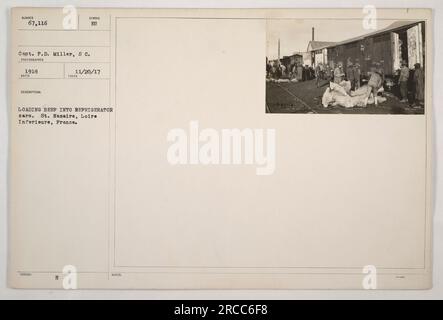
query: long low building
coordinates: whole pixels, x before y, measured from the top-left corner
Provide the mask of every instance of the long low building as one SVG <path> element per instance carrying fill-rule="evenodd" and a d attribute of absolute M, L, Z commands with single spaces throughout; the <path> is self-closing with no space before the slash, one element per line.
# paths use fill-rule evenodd
<path fill-rule="evenodd" d="M 280 62 L 287 67 L 294 64 L 302 64 L 303 62 L 303 57 L 301 54 L 295 53 L 289 56 L 282 56 L 284 57 L 280 59 Z"/>
<path fill-rule="evenodd" d="M 349 58 L 353 64 L 358 61 L 361 66 L 362 73 L 366 74 L 374 63 L 379 63 L 386 75 L 393 75 L 401 66 L 401 62 L 405 60 L 409 68 L 413 68 L 416 62 L 424 66 L 425 49 L 425 23 L 422 21 L 397 21 L 386 28 L 367 34 L 344 41 L 326 47 L 327 53 L 327 62 L 333 69 L 339 61 L 345 66 Z"/>
<path fill-rule="evenodd" d="M 308 43 L 307 51 L 308 55 L 308 61 L 305 61 L 305 65 L 306 64 L 310 66 L 314 66 L 318 64 L 326 64 L 328 60 L 327 55 L 327 48 L 332 46 L 336 44 L 335 42 L 317 41 L 313 40 Z"/>

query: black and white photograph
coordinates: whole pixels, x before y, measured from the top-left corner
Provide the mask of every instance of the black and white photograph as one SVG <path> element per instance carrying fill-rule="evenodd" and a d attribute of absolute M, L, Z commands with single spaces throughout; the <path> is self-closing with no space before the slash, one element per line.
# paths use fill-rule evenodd
<path fill-rule="evenodd" d="M 267 24 L 266 89 L 266 113 L 326 113 L 341 114 L 345 113 L 356 114 L 425 114 L 425 71 L 426 67 L 425 54 L 426 34 L 425 21 L 395 20 L 387 20 L 377 19 L 375 25 L 371 25 L 360 19 L 318 19 L 308 20 L 288 19 L 284 20 L 270 19 Z"/>

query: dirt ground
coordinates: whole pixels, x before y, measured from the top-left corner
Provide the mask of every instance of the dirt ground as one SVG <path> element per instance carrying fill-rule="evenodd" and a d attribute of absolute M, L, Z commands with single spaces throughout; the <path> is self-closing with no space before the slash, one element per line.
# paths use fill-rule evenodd
<path fill-rule="evenodd" d="M 301 82 L 280 83 L 266 82 L 266 104 L 267 112 L 272 113 L 319 113 L 326 114 L 330 113 L 379 114 L 424 114 L 424 108 L 414 108 L 411 103 L 401 103 L 394 93 L 386 92 L 384 94 L 388 101 L 378 104 L 377 108 L 375 105 L 369 105 L 365 108 L 361 107 L 348 108 L 340 107 L 332 107 L 324 108 L 321 102 L 323 94 L 330 82 L 323 80 L 318 89 L 315 80 Z"/>

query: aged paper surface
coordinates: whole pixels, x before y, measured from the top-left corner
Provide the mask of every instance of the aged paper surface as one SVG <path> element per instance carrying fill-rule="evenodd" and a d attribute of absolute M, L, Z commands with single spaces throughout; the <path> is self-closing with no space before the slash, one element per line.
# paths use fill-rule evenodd
<path fill-rule="evenodd" d="M 369 276 L 378 289 L 422 289 L 431 287 L 431 153 L 432 23 L 430 10 L 378 10 L 376 30 L 362 30 L 362 10 L 296 10 L 177 10 L 54 8 L 13 8 L 11 12 L 10 198 L 9 203 L 9 285 L 15 288 L 62 288 L 70 283 L 79 288 L 363 288 Z M 405 98 L 401 70 L 408 70 L 410 78 Z M 351 69 L 362 74 L 357 81 Z"/>

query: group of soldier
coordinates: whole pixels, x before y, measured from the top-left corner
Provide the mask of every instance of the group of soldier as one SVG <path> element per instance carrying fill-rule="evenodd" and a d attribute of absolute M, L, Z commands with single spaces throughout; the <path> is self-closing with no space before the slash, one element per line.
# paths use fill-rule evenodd
<path fill-rule="evenodd" d="M 403 61 L 400 68 L 399 73 L 398 83 L 400 90 L 401 102 L 408 103 L 408 92 L 411 87 L 413 94 L 414 103 L 418 103 L 418 105 L 423 106 L 424 104 L 424 82 L 425 80 L 424 71 L 420 63 L 415 63 L 413 71 L 410 69 L 405 61 Z"/>
<path fill-rule="evenodd" d="M 361 82 L 361 67 L 357 58 L 354 64 L 349 57 L 346 64 L 346 68 L 344 71 L 343 63 L 341 62 L 338 63 L 334 70 L 333 77 L 333 81 L 338 84 L 340 84 L 344 80 L 350 81 L 352 90 L 356 90 L 360 88 Z M 382 74 L 384 72 L 380 71 Z"/>
<path fill-rule="evenodd" d="M 283 78 L 293 80 L 291 79 L 295 79 L 298 81 L 305 81 L 314 79 L 316 76 L 315 71 L 313 67 L 306 65 L 301 64 L 303 63 L 293 63 L 286 65 L 277 60 L 273 62 L 268 61 L 266 65 L 267 78 L 279 79 Z"/>
<path fill-rule="evenodd" d="M 414 65 L 414 69 L 410 69 L 406 61 L 401 61 L 401 67 L 395 76 L 399 90 L 400 101 L 403 103 L 409 103 L 409 92 L 411 92 L 413 97 L 414 105 L 423 106 L 424 100 L 424 71 L 419 62 Z M 346 69 L 343 68 L 343 64 L 339 62 L 334 70 L 333 81 L 338 84 L 339 84 L 344 80 L 350 81 L 352 90 L 358 90 L 361 85 L 361 67 L 357 58 L 354 63 L 349 57 L 346 64 Z M 385 82 L 385 74 L 383 64 L 374 61 L 367 76 L 368 94 L 373 93 L 375 98 L 375 103 L 377 106 L 377 92 L 382 87 Z"/>
<path fill-rule="evenodd" d="M 362 75 L 361 66 L 358 58 L 353 61 L 349 57 L 346 62 L 346 67 L 344 67 L 342 62 L 338 62 L 334 68 L 328 64 L 318 63 L 314 67 L 298 63 L 294 63 L 287 65 L 282 64 L 279 60 L 273 62 L 267 61 L 266 68 L 268 78 L 279 79 L 283 78 L 298 81 L 303 81 L 316 79 L 316 84 L 319 88 L 322 84 L 322 79 L 339 84 L 345 80 L 350 82 L 351 86 L 351 90 L 357 90 L 361 87 L 362 79 Z M 402 103 L 408 103 L 408 93 L 413 92 L 413 102 L 423 106 L 424 96 L 424 72 L 422 66 L 418 63 L 416 63 L 413 70 L 410 69 L 405 61 L 401 61 L 401 69 L 397 71 L 396 79 L 398 79 L 397 83 L 399 90 L 399 95 Z M 378 90 L 382 87 L 385 82 L 385 74 L 383 64 L 374 61 L 366 77 L 368 88 L 368 95 L 372 92 L 376 98 Z M 377 104 L 377 98 L 374 103 Z"/>

